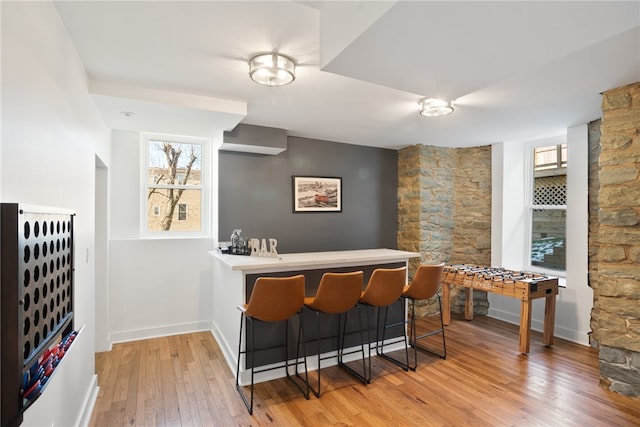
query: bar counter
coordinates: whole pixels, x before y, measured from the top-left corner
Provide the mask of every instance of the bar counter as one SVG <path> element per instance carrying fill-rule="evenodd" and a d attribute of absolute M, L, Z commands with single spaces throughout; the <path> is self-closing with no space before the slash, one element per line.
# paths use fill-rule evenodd
<path fill-rule="evenodd" d="M 261 276 L 279 277 L 300 274 L 305 275 L 305 295 L 310 296 L 315 294 L 321 277 L 324 272 L 344 272 L 362 270 L 364 274 L 364 287 L 375 268 L 394 268 L 405 266 L 410 258 L 420 257 L 419 253 L 387 249 L 367 249 L 359 250 L 280 254 L 275 258 L 268 258 L 223 254 L 218 251 L 209 251 L 213 258 L 213 333 L 231 369 L 235 374 L 238 347 L 240 316 L 237 306 L 247 302 L 256 279 Z M 272 340 L 280 335 L 278 331 L 273 330 L 273 325 L 263 325 L 265 330 L 258 334 L 263 343 L 256 345 L 273 346 Z M 265 381 L 284 376 L 284 370 L 274 370 L 256 377 L 256 382 Z M 315 317 L 305 316 L 304 320 L 307 338 L 316 330 Z M 274 354 L 263 354 L 263 360 L 256 360 L 256 365 L 268 365 L 277 361 L 279 356 Z M 318 349 L 308 346 L 307 351 L 309 369 L 315 369 L 315 357 L 311 357 Z M 329 339 L 325 344 L 321 344 L 323 354 L 330 354 L 335 351 Z M 240 384 L 245 384 L 249 377 L 245 366 L 241 365 L 240 374 Z M 391 315 L 401 316 L 402 308 L 399 301 Z M 355 316 L 350 316 L 350 324 L 353 328 L 357 323 Z M 347 344 L 355 339 L 357 334 L 353 333 L 351 337 L 347 337 Z M 332 365 L 331 359 L 322 366 Z"/>

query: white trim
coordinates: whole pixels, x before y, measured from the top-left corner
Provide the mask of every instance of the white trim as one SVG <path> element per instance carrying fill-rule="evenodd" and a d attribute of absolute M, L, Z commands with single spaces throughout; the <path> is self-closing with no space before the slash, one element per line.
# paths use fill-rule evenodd
<path fill-rule="evenodd" d="M 565 277 L 566 273 L 566 258 L 565 261 L 565 270 L 554 270 L 539 266 L 535 266 L 531 264 L 532 233 L 532 225 L 533 221 L 532 217 L 533 209 L 568 209 L 563 205 L 534 205 L 533 202 L 535 177 L 534 176 L 535 161 L 534 154 L 534 148 L 558 145 L 567 143 L 566 135 L 559 136 L 530 142 L 524 145 L 526 151 L 524 153 L 524 177 L 525 187 L 523 191 L 526 221 L 525 225 L 526 229 L 525 234 L 526 242 L 525 257 L 522 262 L 524 269 L 535 272 L 552 275 L 560 277 Z M 569 169 L 570 161 L 567 155 L 567 174 Z"/>
<path fill-rule="evenodd" d="M 212 228 L 211 219 L 211 204 L 212 195 L 211 181 L 213 164 L 211 160 L 213 143 L 211 138 L 198 137 L 147 132 L 140 132 L 140 186 L 142 190 L 140 196 L 140 239 L 161 239 L 204 238 L 210 237 Z M 147 231 L 147 190 L 150 186 L 148 179 L 148 148 L 150 140 L 166 140 L 178 143 L 189 144 L 199 144 L 201 148 L 201 172 L 200 185 L 196 186 L 176 185 L 171 186 L 163 185 L 153 185 L 154 188 L 181 188 L 201 191 L 200 221 L 200 231 Z"/>
<path fill-rule="evenodd" d="M 554 337 L 562 339 L 585 346 L 589 346 L 588 339 L 588 331 L 587 333 L 565 327 L 556 323 L 554 330 Z M 488 312 L 488 317 L 500 320 L 515 325 L 520 325 L 520 316 L 509 311 L 496 309 L 490 306 Z M 539 332 L 543 332 L 543 322 L 542 318 L 532 318 L 531 323 L 531 330 Z M 533 345 L 537 345 L 539 344 L 534 342 Z"/>
<path fill-rule="evenodd" d="M 556 304 L 555 331 L 556 336 L 585 345 L 589 344 L 590 320 L 590 312 L 593 305 L 593 291 L 588 285 L 588 179 L 588 124 L 567 128 L 566 139 L 570 159 L 567 171 L 567 233 L 571 238 L 567 244 L 567 263 L 566 278 L 560 278 L 559 283 L 566 286 L 560 289 Z M 525 256 L 524 212 L 526 208 L 523 197 L 519 197 L 524 187 L 523 158 L 524 150 L 531 150 L 531 144 L 511 142 L 492 146 L 492 264 L 514 269 L 525 269 L 521 263 Z M 520 304 L 518 300 L 489 293 L 489 316 L 514 323 L 519 322 Z M 532 327 L 538 329 L 544 317 L 544 304 L 536 299 L 532 316 Z M 544 140 L 540 144 L 547 144 L 563 136 Z M 557 276 L 557 272 L 551 274 Z"/>
<path fill-rule="evenodd" d="M 206 321 L 200 321 L 154 327 L 131 330 L 126 331 L 112 332 L 109 336 L 109 344 L 110 348 L 115 343 L 135 341 L 145 339 L 161 337 L 188 333 L 211 330 L 213 329 L 213 323 L 210 319 Z"/>
<path fill-rule="evenodd" d="M 75 425 L 84 427 L 88 426 L 91 418 L 92 413 L 96 403 L 99 392 L 98 379 L 97 375 L 93 375 L 90 385 L 82 405 L 82 409 L 76 421 Z"/>

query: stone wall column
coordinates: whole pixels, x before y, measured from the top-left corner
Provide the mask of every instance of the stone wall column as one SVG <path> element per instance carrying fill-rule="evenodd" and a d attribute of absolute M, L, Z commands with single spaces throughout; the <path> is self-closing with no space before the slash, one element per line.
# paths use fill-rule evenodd
<path fill-rule="evenodd" d="M 599 166 L 598 162 L 601 150 L 601 145 L 600 141 L 601 133 L 600 129 L 601 125 L 601 119 L 598 119 L 588 124 L 589 163 L 588 176 L 588 208 L 589 212 L 588 250 L 588 262 L 589 286 L 594 289 L 594 304 L 592 308 L 592 313 L 590 325 L 592 331 L 597 329 L 597 314 L 593 307 L 598 307 L 596 287 L 599 281 L 598 270 L 598 251 L 599 245 L 597 237 L 599 230 L 599 222 L 598 218 L 599 206 L 598 201 L 600 185 L 599 176 Z M 592 332 L 589 335 L 589 342 L 591 347 L 598 348 L 598 343 L 595 334 Z"/>
<path fill-rule="evenodd" d="M 490 147 L 482 147 L 458 149 L 418 145 L 400 150 L 398 158 L 398 249 L 420 252 L 421 258 L 410 262 L 410 278 L 419 263 L 465 263 L 488 264 L 490 260 L 491 186 L 491 156 Z M 487 295 L 481 292 L 475 292 L 475 306 L 477 314 L 487 314 Z M 462 292 L 454 288 L 452 292 L 452 311 L 463 312 Z M 420 306 L 419 315 L 423 316 L 437 311 L 437 300 Z"/>
<path fill-rule="evenodd" d="M 599 345 L 601 386 L 631 396 L 640 396 L 640 82 L 608 91 L 603 94 L 601 132 L 601 150 L 599 158 L 599 178 L 600 186 L 598 198 L 598 224 L 594 238 L 597 248 L 594 267 L 597 272 L 597 281 L 592 283 L 594 290 L 594 307 L 592 313 L 592 335 Z"/>
<path fill-rule="evenodd" d="M 453 263 L 463 263 L 483 265 L 491 265 L 491 214 L 492 192 L 491 167 L 491 146 L 460 148 L 455 150 L 456 158 L 454 194 L 454 222 L 453 235 L 454 241 L 451 259 Z M 485 292 L 474 292 L 474 312 L 487 315 L 489 303 Z M 455 312 L 464 312 L 464 299 L 461 295 L 453 303 Z"/>

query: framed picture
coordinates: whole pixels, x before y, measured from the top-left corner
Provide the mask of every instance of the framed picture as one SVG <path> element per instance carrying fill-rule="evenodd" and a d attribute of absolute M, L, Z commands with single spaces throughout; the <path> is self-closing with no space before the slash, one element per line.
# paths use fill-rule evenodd
<path fill-rule="evenodd" d="M 301 176 L 293 176 L 293 212 L 341 212 L 342 206 L 341 178 L 329 177 Z"/>

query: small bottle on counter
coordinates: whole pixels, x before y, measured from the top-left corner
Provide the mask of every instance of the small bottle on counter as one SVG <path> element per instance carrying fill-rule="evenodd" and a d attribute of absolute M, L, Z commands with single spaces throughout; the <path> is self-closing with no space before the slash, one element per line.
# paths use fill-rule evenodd
<path fill-rule="evenodd" d="M 240 229 L 234 229 L 231 236 L 230 241 L 231 239 L 231 244 L 230 253 L 233 254 L 237 254 L 238 252 L 240 240 L 240 234 L 242 230 Z"/>

